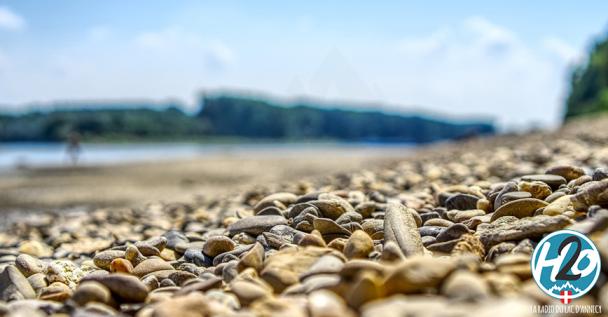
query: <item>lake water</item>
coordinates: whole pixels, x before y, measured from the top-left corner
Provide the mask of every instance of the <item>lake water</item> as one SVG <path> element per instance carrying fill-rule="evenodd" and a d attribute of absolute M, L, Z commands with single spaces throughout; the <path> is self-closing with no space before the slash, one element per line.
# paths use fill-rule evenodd
<path fill-rule="evenodd" d="M 79 165 L 114 164 L 132 162 L 180 159 L 228 155 L 232 156 L 257 157 L 272 156 L 270 157 L 296 155 L 306 152 L 323 152 L 329 150 L 345 155 L 373 155 L 378 151 L 393 151 L 398 154 L 412 148 L 413 144 L 393 143 L 264 143 L 230 144 L 171 143 L 136 143 L 134 144 L 83 144 L 79 161 Z M 68 157 L 65 144 L 57 143 L 0 143 L 0 170 L 7 170 L 13 169 L 19 166 L 28 167 L 44 167 L 67 166 L 71 164 Z"/>

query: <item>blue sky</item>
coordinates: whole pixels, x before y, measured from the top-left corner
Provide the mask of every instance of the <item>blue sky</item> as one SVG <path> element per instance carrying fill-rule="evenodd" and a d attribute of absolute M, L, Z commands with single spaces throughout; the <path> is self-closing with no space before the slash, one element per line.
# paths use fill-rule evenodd
<path fill-rule="evenodd" d="M 416 3 L 393 1 L 352 3 L 348 1 L 286 3 L 282 1 L 113 1 L 68 1 L 0 0 L 0 104 L 13 108 L 27 103 L 72 99 L 150 98 L 155 99 L 177 98 L 194 110 L 197 93 L 202 89 L 241 89 L 263 92 L 282 98 L 306 96 L 327 100 L 368 102 L 422 109 L 454 116 L 471 115 L 493 116 L 502 127 L 522 127 L 534 122 L 550 126 L 560 119 L 570 66 L 582 59 L 593 38 L 605 32 L 608 19 L 608 1 L 586 1 L 584 6 L 573 1 L 420 1 Z"/>

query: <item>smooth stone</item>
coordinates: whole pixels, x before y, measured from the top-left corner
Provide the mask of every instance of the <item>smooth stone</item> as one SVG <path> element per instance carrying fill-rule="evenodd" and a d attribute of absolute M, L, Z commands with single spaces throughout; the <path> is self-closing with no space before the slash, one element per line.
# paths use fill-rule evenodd
<path fill-rule="evenodd" d="M 570 165 L 561 165 L 559 166 L 553 166 L 546 170 L 545 174 L 549 174 L 556 175 L 560 176 L 566 179 L 566 181 L 570 181 L 578 178 L 586 174 L 582 168 Z"/>
<path fill-rule="evenodd" d="M 260 271 L 263 267 L 265 256 L 264 248 L 260 243 L 256 242 L 253 248 L 245 253 L 241 258 L 237 268 L 241 271 L 248 267 L 254 268 L 256 271 Z"/>
<path fill-rule="evenodd" d="M 355 207 L 355 211 L 360 214 L 363 218 L 367 218 L 371 217 L 372 213 L 376 211 L 376 203 L 374 202 L 364 202 L 359 204 Z"/>
<path fill-rule="evenodd" d="M 168 277 L 169 280 L 173 281 L 175 285 L 179 286 L 183 286 L 187 281 L 197 278 L 197 275 L 194 274 L 190 272 L 177 270 L 175 272 L 171 273 Z"/>
<path fill-rule="evenodd" d="M 341 198 L 337 197 L 332 197 L 326 200 L 322 200 L 320 196 L 319 200 L 313 201 L 309 201 L 308 203 L 317 207 L 321 214 L 325 217 L 334 220 L 338 219 L 341 215 L 347 212 L 355 212 L 354 208 L 345 200 Z"/>
<path fill-rule="evenodd" d="M 567 182 L 565 178 L 561 176 L 557 175 L 543 174 L 536 174 L 532 175 L 525 175 L 521 177 L 522 181 L 531 182 L 536 181 L 540 181 L 545 183 L 551 187 L 552 189 L 556 189 L 560 186 L 566 184 Z"/>
<path fill-rule="evenodd" d="M 299 278 L 301 281 L 313 275 L 322 274 L 332 274 L 340 272 L 344 266 L 344 260 L 332 254 L 328 254 L 320 257 L 306 272 L 300 274 Z"/>
<path fill-rule="evenodd" d="M 110 304 L 112 300 L 110 290 L 102 284 L 94 281 L 86 281 L 81 283 L 75 291 L 72 297 L 72 300 L 79 305 L 83 306 L 90 302 L 97 302 L 106 304 Z"/>
<path fill-rule="evenodd" d="M 495 221 L 500 218 L 506 216 L 513 216 L 519 218 L 531 217 L 537 209 L 545 207 L 548 205 L 546 202 L 538 199 L 530 198 L 526 198 L 509 202 L 501 206 L 493 213 L 491 218 L 491 222 Z"/>
<path fill-rule="evenodd" d="M 464 222 L 474 217 L 481 216 L 485 215 L 487 213 L 483 210 L 477 209 L 471 209 L 469 210 L 454 210 L 448 211 L 449 216 L 454 222 L 459 223 Z"/>
<path fill-rule="evenodd" d="M 384 238 L 384 220 L 382 219 L 365 219 L 362 223 L 362 227 L 365 232 L 373 238 L 371 239 L 375 239 L 379 240 Z"/>
<path fill-rule="evenodd" d="M 485 300 L 490 294 L 490 289 L 488 283 L 478 275 L 466 270 L 458 270 L 450 275 L 443 284 L 440 292 L 449 298 L 461 301 L 478 302 Z"/>
<path fill-rule="evenodd" d="M 170 249 L 175 250 L 179 252 L 181 247 L 185 245 L 189 242 L 189 240 L 182 232 L 175 230 L 170 230 L 163 234 L 163 235 L 167 240 L 166 247 Z M 181 252 L 179 253 L 184 253 L 185 249 Z"/>
<path fill-rule="evenodd" d="M 549 204 L 553 202 L 559 198 L 564 196 L 567 195 L 565 192 L 557 191 L 555 192 L 554 192 L 550 195 L 544 199 Z"/>
<path fill-rule="evenodd" d="M 236 245 L 234 241 L 227 237 L 223 236 L 211 236 L 205 243 L 203 247 L 203 253 L 211 257 L 214 257 L 225 252 L 232 251 Z"/>
<path fill-rule="evenodd" d="M 46 275 L 43 273 L 37 273 L 28 277 L 27 279 L 30 284 L 36 293 L 43 288 L 48 286 L 47 280 L 46 279 Z"/>
<path fill-rule="evenodd" d="M 265 197 L 256 204 L 253 209 L 255 214 L 257 214 L 264 209 L 268 207 L 275 206 L 275 202 L 279 202 L 282 206 L 288 206 L 296 202 L 298 198 L 295 194 L 286 192 L 282 192 L 278 193 L 275 193 Z"/>
<path fill-rule="evenodd" d="M 132 274 L 138 277 L 142 277 L 150 273 L 163 270 L 173 270 L 174 268 L 167 262 L 161 259 L 156 258 L 152 258 L 144 261 L 139 264 L 133 269 Z"/>
<path fill-rule="evenodd" d="M 15 260 L 15 265 L 24 276 L 28 277 L 34 274 L 43 272 L 45 268 L 44 263 L 38 259 L 27 254 L 20 254 Z"/>
<path fill-rule="evenodd" d="M 92 277 L 88 276 L 83 280 L 92 280 L 98 282 L 106 287 L 111 291 L 113 295 L 125 302 L 144 302 L 148 294 L 148 288 L 137 277 L 121 273 L 115 273 L 102 276 L 98 276 Z"/>
<path fill-rule="evenodd" d="M 326 290 L 319 290 L 310 293 L 308 297 L 308 309 L 310 312 L 310 317 L 330 317 L 334 316 L 347 317 L 352 317 L 356 316 L 353 311 L 348 308 L 341 297 L 340 297 L 333 292 Z"/>
<path fill-rule="evenodd" d="M 110 272 L 112 272 L 131 273 L 133 269 L 133 267 L 132 263 L 128 260 L 120 258 L 116 258 L 111 262 L 110 267 Z"/>
<path fill-rule="evenodd" d="M 285 248 L 267 256 L 264 265 L 264 267 L 260 274 L 261 278 L 273 287 L 276 293 L 280 293 L 289 286 L 297 283 L 301 274 L 309 270 L 310 268 L 321 256 L 329 254 L 336 254 L 338 257 L 343 255 L 330 248 L 307 247 L 303 248 L 291 248 Z"/>
<path fill-rule="evenodd" d="M 420 214 L 421 219 L 423 224 L 425 224 L 428 220 L 433 219 L 440 218 L 440 217 L 439 213 L 435 212 L 428 212 Z"/>
<path fill-rule="evenodd" d="M 532 194 L 526 191 L 512 191 L 514 192 L 510 192 L 503 194 L 500 198 L 500 202 L 499 207 L 509 202 L 521 199 L 530 198 L 532 198 Z"/>
<path fill-rule="evenodd" d="M 423 237 L 428 236 L 435 237 L 437 236 L 447 228 L 448 227 L 442 226 L 426 226 L 426 225 L 419 228 L 418 227 L 419 234 Z"/>
<path fill-rule="evenodd" d="M 32 299 L 36 297 L 36 294 L 32 287 L 29 283 L 27 279 L 15 266 L 9 265 L 0 273 L 0 299 L 4 301 L 9 301 L 27 299 Z"/>
<path fill-rule="evenodd" d="M 341 215 L 336 219 L 336 223 L 341 224 L 345 224 L 353 222 L 360 223 L 363 219 L 363 217 L 358 213 L 354 211 L 350 211 L 352 212 L 347 212 Z"/>
<path fill-rule="evenodd" d="M 358 258 L 367 258 L 369 253 L 374 250 L 374 245 L 373 241 L 369 235 L 365 232 L 361 230 L 355 230 L 349 238 L 345 246 L 344 251 L 345 256 L 349 259 Z"/>
<path fill-rule="evenodd" d="M 349 306 L 352 307 L 358 308 L 362 306 L 366 303 L 380 298 L 384 295 L 383 284 L 383 280 L 381 276 L 373 272 L 363 272 L 349 289 L 346 295 L 346 300 Z"/>
<path fill-rule="evenodd" d="M 255 301 L 270 296 L 271 294 L 270 290 L 255 283 L 248 282 L 244 281 L 236 281 L 230 284 L 230 291 L 235 294 L 239 301 L 242 306 L 248 306 Z"/>
<path fill-rule="evenodd" d="M 96 254 L 93 259 L 94 264 L 98 267 L 109 271 L 110 269 L 110 265 L 113 260 L 117 258 L 125 258 L 125 251 L 117 250 L 105 250 L 107 251 L 102 251 Z"/>
<path fill-rule="evenodd" d="M 65 301 L 71 297 L 73 292 L 67 285 L 59 282 L 55 282 L 47 287 L 41 290 L 38 296 L 39 299 L 46 300 L 61 302 Z"/>
<path fill-rule="evenodd" d="M 407 294 L 416 293 L 429 288 L 436 288 L 456 267 L 456 261 L 449 258 L 437 258 L 421 256 L 416 256 L 407 259 L 399 264 L 390 272 L 386 278 L 384 285 L 386 292 L 391 295 L 400 293 Z"/>
<path fill-rule="evenodd" d="M 442 231 L 441 233 L 436 236 L 436 241 L 439 242 L 444 242 L 460 238 L 463 234 L 469 233 L 469 228 L 462 224 L 455 224 L 451 226 Z"/>
<path fill-rule="evenodd" d="M 554 201 L 552 202 L 543 209 L 543 213 L 544 215 L 553 216 L 562 214 L 566 211 L 571 207 L 572 207 L 572 203 L 571 196 L 569 195 L 565 195 L 563 196 L 558 198 Z"/>
<path fill-rule="evenodd" d="M 231 236 L 243 232 L 254 235 L 258 235 L 263 232 L 268 231 L 275 226 L 280 225 L 288 225 L 287 219 L 281 216 L 253 216 L 241 219 L 230 225 L 227 230 Z"/>
<path fill-rule="evenodd" d="M 133 245 L 128 245 L 125 251 L 125 253 L 124 258 L 131 262 L 133 266 L 137 266 L 140 263 L 147 259 L 139 250 L 138 248 Z"/>
<path fill-rule="evenodd" d="M 152 306 L 149 315 L 145 315 L 143 316 L 158 317 L 173 317 L 177 316 L 192 317 L 202 317 L 211 316 L 215 314 L 219 315 L 229 315 L 229 308 L 217 307 L 214 309 L 210 307 L 212 302 L 204 295 L 198 292 L 193 292 L 184 296 L 173 297 L 158 303 Z"/>
<path fill-rule="evenodd" d="M 476 209 L 476 205 L 479 197 L 467 194 L 462 194 L 460 193 L 452 195 L 447 199 L 445 203 L 445 207 L 449 210 L 455 209 L 460 210 L 465 210 Z"/>
<path fill-rule="evenodd" d="M 527 238 L 537 238 L 547 233 L 550 233 L 565 228 L 573 222 L 567 217 L 562 215 L 550 217 L 542 215 L 533 217 L 520 219 L 510 216 L 501 217 L 489 224 L 482 224 L 478 226 L 476 234 L 484 245 L 488 248 L 501 242 L 516 240 L 521 240 Z"/>
<path fill-rule="evenodd" d="M 202 252 L 202 249 L 192 248 L 190 248 L 185 251 L 184 256 L 184 260 L 188 262 L 192 263 L 198 266 L 203 266 L 207 267 L 213 265 L 213 258 L 210 257 L 206 255 Z"/>
<path fill-rule="evenodd" d="M 313 223 L 314 229 L 319 231 L 323 235 L 337 235 L 350 236 L 351 232 L 349 231 L 332 220 L 327 218 L 316 218 Z"/>
<path fill-rule="evenodd" d="M 211 289 L 219 288 L 222 286 L 223 282 L 221 278 L 213 276 L 205 280 L 189 284 L 183 287 L 178 291 L 176 292 L 176 296 L 188 294 L 192 292 L 205 292 Z"/>
<path fill-rule="evenodd" d="M 423 247 L 420 234 L 414 218 L 411 213 L 404 206 L 399 203 L 389 203 L 385 214 L 384 225 L 385 244 L 388 241 L 393 241 L 398 245 L 406 257 L 423 253 Z"/>
<path fill-rule="evenodd" d="M 440 218 L 433 218 L 435 219 L 431 219 L 426 222 L 425 222 L 424 226 L 429 227 L 448 227 L 454 224 L 455 223 L 451 221 L 446 219 Z"/>
<path fill-rule="evenodd" d="M 300 246 L 310 246 L 325 247 L 327 246 L 325 241 L 323 237 L 319 231 L 317 230 L 313 230 L 310 234 L 306 234 L 299 240 L 295 242 Z"/>

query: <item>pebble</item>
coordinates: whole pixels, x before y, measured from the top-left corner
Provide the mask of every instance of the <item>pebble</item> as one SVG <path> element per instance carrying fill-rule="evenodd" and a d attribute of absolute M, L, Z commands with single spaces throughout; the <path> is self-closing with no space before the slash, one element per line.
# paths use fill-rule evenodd
<path fill-rule="evenodd" d="M 544 215 L 553 216 L 562 214 L 572 207 L 572 203 L 571 196 L 569 195 L 565 195 L 558 198 L 553 201 L 543 209 L 543 213 Z"/>
<path fill-rule="evenodd" d="M 407 294 L 416 293 L 428 288 L 436 288 L 443 280 L 447 276 L 456 268 L 456 262 L 450 259 L 419 256 L 414 256 L 402 262 L 387 275 L 384 285 L 386 294 Z"/>
<path fill-rule="evenodd" d="M 243 232 L 254 235 L 258 235 L 263 232 L 268 231 L 273 227 L 279 225 L 287 225 L 287 219 L 281 216 L 253 216 L 241 219 L 232 224 L 228 227 L 228 231 L 231 236 Z"/>
<path fill-rule="evenodd" d="M 367 233 L 361 230 L 355 230 L 349 238 L 344 248 L 343 252 L 348 259 L 359 258 L 367 258 L 369 253 L 373 251 L 374 245 L 373 241 Z"/>
<path fill-rule="evenodd" d="M 567 182 L 565 178 L 561 176 L 557 175 L 543 174 L 534 174 L 532 175 L 526 175 L 521 177 L 522 181 L 531 182 L 537 181 L 542 182 L 548 185 L 553 189 L 557 189 L 561 185 L 565 185 Z"/>
<path fill-rule="evenodd" d="M 476 209 L 477 205 L 477 201 L 480 199 L 479 197 L 467 194 L 454 194 L 447 199 L 445 203 L 445 207 L 449 210 L 455 209 L 459 210 L 463 210 Z"/>
<path fill-rule="evenodd" d="M 452 240 L 457 239 L 464 234 L 469 233 L 469 228 L 462 224 L 455 224 L 451 226 L 442 231 L 441 233 L 436 236 L 436 241 L 439 242 L 443 242 Z"/>
<path fill-rule="evenodd" d="M 582 168 L 574 166 L 568 165 L 560 165 L 558 166 L 554 166 L 546 170 L 546 174 L 558 175 L 566 179 L 566 181 L 570 181 L 578 178 L 586 174 L 585 173 L 585 172 Z"/>
<path fill-rule="evenodd" d="M 109 271 L 110 270 L 110 266 L 113 260 L 119 258 L 125 258 L 125 251 L 117 250 L 106 250 L 108 251 L 103 251 L 96 254 L 93 259 L 94 264 L 98 267 Z"/>
<path fill-rule="evenodd" d="M 225 252 L 231 251 L 235 248 L 236 244 L 230 238 L 223 236 L 213 236 L 208 239 L 205 243 L 202 249 L 203 253 L 211 257 L 214 257 Z"/>
<path fill-rule="evenodd" d="M 75 291 L 71 299 L 80 306 L 84 306 L 91 302 L 97 302 L 105 304 L 111 304 L 112 299 L 111 295 L 110 290 L 100 283 L 93 281 L 86 281 L 81 283 Z"/>
<path fill-rule="evenodd" d="M 0 299 L 4 301 L 8 301 L 28 299 L 32 299 L 36 297 L 36 294 L 26 278 L 15 266 L 7 266 L 0 274 Z"/>
<path fill-rule="evenodd" d="M 24 276 L 28 277 L 34 274 L 43 272 L 46 266 L 38 259 L 27 254 L 20 254 L 15 260 L 15 265 Z"/>
<path fill-rule="evenodd" d="M 479 275 L 466 270 L 458 270 L 450 275 L 443 284 L 440 291 L 447 297 L 459 301 L 475 302 L 486 300 L 490 295 L 490 289 L 488 283 Z"/>
<path fill-rule="evenodd" d="M 173 270 L 174 268 L 167 262 L 161 259 L 155 258 L 150 258 L 152 259 L 147 259 L 138 264 L 132 271 L 132 274 L 138 277 L 142 277 L 151 273 L 159 271 L 168 270 Z"/>
<path fill-rule="evenodd" d="M 121 273 L 114 273 L 113 274 L 91 277 L 89 275 L 86 279 L 87 281 L 92 280 L 97 282 L 103 285 L 110 290 L 112 294 L 125 302 L 143 302 L 146 298 L 148 294 L 148 288 L 137 277 Z"/>
<path fill-rule="evenodd" d="M 552 217 L 544 215 L 521 219 L 511 216 L 500 217 L 490 224 L 478 227 L 477 233 L 482 243 L 487 247 L 492 246 L 501 242 L 525 239 L 526 238 L 537 238 L 544 234 L 553 232 L 569 226 L 572 222 L 568 217 L 560 215 Z"/>
<path fill-rule="evenodd" d="M 507 216 L 513 216 L 519 218 L 523 218 L 533 216 L 536 210 L 544 207 L 548 205 L 545 201 L 533 198 L 525 198 L 523 199 L 515 200 L 502 205 L 492 214 L 491 219 L 492 222 L 502 217 Z"/>
<path fill-rule="evenodd" d="M 415 219 L 409 211 L 402 205 L 398 203 L 389 203 L 386 212 L 384 222 L 384 229 L 385 243 L 391 241 L 396 243 L 406 257 L 423 253 L 423 247 L 420 234 L 416 225 Z"/>

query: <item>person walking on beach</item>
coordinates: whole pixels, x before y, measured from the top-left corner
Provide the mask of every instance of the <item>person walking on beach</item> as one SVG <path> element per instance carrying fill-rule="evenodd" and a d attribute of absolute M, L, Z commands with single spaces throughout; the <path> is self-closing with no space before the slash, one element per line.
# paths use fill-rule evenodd
<path fill-rule="evenodd" d="M 81 152 L 80 139 L 80 135 L 76 132 L 71 132 L 68 134 L 67 141 L 67 146 L 66 151 L 69 158 L 73 166 L 77 165 L 79 157 Z"/>

